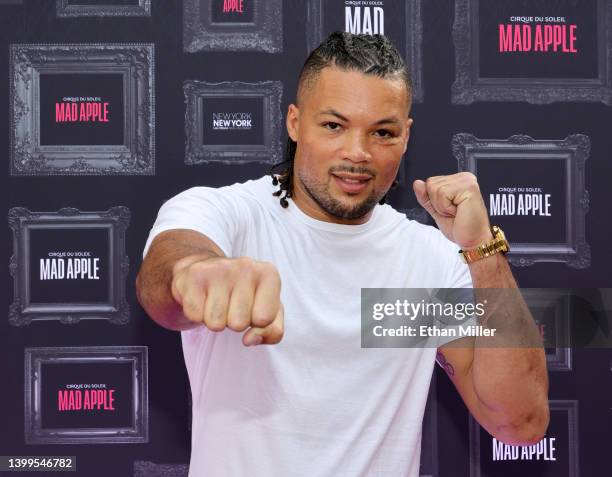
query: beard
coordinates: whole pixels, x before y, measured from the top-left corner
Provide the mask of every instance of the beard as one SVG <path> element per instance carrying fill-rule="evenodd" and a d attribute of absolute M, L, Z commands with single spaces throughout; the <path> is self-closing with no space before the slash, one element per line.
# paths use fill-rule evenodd
<path fill-rule="evenodd" d="M 384 196 L 386 191 L 378 192 L 374 188 L 368 196 L 357 203 L 348 204 L 334 197 L 330 191 L 330 186 L 331 178 L 325 183 L 318 182 L 309 177 L 300 170 L 296 175 L 301 184 L 306 192 L 315 203 L 324 211 L 331 216 L 342 219 L 358 219 L 369 213 Z M 339 172 L 344 172 L 356 174 L 370 174 L 373 182 L 374 176 L 369 170 L 361 168 L 345 168 L 336 167 L 329 170 L 330 173 Z"/>

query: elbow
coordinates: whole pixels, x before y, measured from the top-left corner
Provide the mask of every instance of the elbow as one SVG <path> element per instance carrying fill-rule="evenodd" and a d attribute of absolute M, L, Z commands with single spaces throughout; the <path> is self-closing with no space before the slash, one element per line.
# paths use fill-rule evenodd
<path fill-rule="evenodd" d="M 496 426 L 493 436 L 498 440 L 510 445 L 532 445 L 537 443 L 544 438 L 550 422 L 550 414 L 547 398 L 545 404 L 541 405 L 534 409 L 509 422 L 505 422 Z"/>

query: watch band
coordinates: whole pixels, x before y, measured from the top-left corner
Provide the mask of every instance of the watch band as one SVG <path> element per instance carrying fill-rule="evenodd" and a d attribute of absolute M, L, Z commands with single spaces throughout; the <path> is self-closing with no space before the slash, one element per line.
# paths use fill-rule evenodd
<path fill-rule="evenodd" d="M 509 245 L 501 228 L 497 226 L 492 226 L 491 229 L 493 236 L 493 240 L 486 242 L 471 250 L 460 250 L 459 253 L 462 257 L 465 263 L 471 263 L 496 254 L 499 253 L 507 253 L 510 249 Z"/>

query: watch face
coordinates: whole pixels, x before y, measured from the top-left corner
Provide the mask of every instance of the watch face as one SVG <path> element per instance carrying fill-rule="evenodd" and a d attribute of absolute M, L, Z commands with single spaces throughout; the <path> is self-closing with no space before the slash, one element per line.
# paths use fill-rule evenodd
<path fill-rule="evenodd" d="M 494 236 L 496 240 L 496 245 L 495 247 L 498 251 L 506 253 L 510 250 L 509 244 L 502 229 L 498 226 L 493 226 L 492 228 Z"/>
<path fill-rule="evenodd" d="M 492 229 L 493 229 L 493 233 L 495 238 L 499 238 L 503 240 L 506 240 L 505 234 L 502 229 L 498 226 L 493 226 Z"/>

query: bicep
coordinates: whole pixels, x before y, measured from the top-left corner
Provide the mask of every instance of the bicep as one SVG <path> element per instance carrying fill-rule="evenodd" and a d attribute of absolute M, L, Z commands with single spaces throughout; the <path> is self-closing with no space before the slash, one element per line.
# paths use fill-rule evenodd
<path fill-rule="evenodd" d="M 216 189 L 205 187 L 195 187 L 182 192 L 171 198 L 161 206 L 144 247 L 143 257 L 147 254 L 148 250 L 154 239 L 163 232 L 181 230 L 197 232 L 206 237 L 222 250 L 225 256 L 233 256 L 236 243 L 246 232 L 249 219 L 248 208 L 248 201 L 239 194 L 233 192 L 229 186 Z M 198 237 L 190 234 L 189 238 L 198 243 Z"/>

